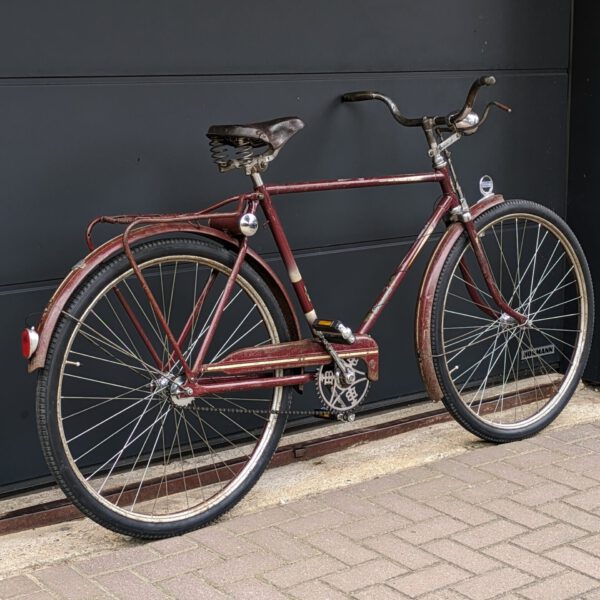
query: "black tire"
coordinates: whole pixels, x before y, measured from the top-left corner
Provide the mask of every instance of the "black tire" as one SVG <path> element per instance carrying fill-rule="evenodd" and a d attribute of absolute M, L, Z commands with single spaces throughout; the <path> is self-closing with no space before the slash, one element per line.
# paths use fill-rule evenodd
<path fill-rule="evenodd" d="M 284 429 L 292 388 L 280 388 L 236 395 L 197 398 L 186 404 L 174 402 L 178 362 L 174 362 L 164 378 L 152 364 L 151 357 L 113 291 L 116 285 L 157 349 L 163 343 L 152 313 L 124 254 L 120 253 L 91 274 L 69 302 L 53 334 L 44 367 L 39 374 L 37 390 L 37 422 L 42 448 L 50 469 L 68 498 L 87 516 L 115 532 L 140 538 L 155 539 L 178 535 L 206 525 L 234 506 L 254 485 L 270 461 Z M 193 355 L 212 315 L 207 307 L 214 306 L 236 256 L 232 251 L 205 239 L 160 239 L 135 246 L 134 254 L 174 331 L 179 332 L 200 294 L 199 278 L 205 281 L 205 301 L 191 324 L 187 344 Z M 289 341 L 290 335 L 283 313 L 266 282 L 245 262 L 212 346 L 215 356 L 249 344 L 272 343 Z M 243 321 L 239 315 L 251 307 Z"/>
<path fill-rule="evenodd" d="M 437 283 L 432 308 L 431 333 L 433 360 L 444 403 L 451 414 L 467 430 L 485 440 L 496 442 L 507 442 L 530 437 L 544 428 L 556 418 L 571 398 L 579 382 L 588 357 L 593 328 L 594 306 L 592 283 L 588 265 L 579 243 L 566 223 L 552 211 L 538 204 L 521 200 L 512 200 L 493 207 L 474 220 L 498 286 L 511 308 L 527 316 L 527 325 L 520 325 L 507 315 L 496 313 L 496 318 L 480 309 L 469 293 L 474 290 L 491 308 L 497 308 L 488 291 L 465 232 L 448 253 Z M 461 264 L 467 266 L 473 281 L 470 287 Z"/>

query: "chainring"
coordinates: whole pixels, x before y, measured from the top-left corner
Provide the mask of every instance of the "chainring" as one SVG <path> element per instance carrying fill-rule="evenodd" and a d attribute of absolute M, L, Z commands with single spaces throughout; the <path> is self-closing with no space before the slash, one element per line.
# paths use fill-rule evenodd
<path fill-rule="evenodd" d="M 371 385 L 364 370 L 358 370 L 361 362 L 357 357 L 342 361 L 354 372 L 355 380 L 351 385 L 345 382 L 339 369 L 334 365 L 321 366 L 317 372 L 316 381 L 317 393 L 324 407 L 335 414 L 342 414 L 353 410 L 363 401 Z"/>

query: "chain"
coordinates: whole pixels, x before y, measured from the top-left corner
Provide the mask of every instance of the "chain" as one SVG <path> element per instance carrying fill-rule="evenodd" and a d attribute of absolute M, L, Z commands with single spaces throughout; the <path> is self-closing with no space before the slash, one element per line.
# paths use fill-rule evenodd
<path fill-rule="evenodd" d="M 259 409 L 235 408 L 227 407 L 228 408 L 206 407 L 195 406 L 191 409 L 195 411 L 208 412 L 255 414 L 283 414 L 295 416 L 315 416 L 323 418 L 327 418 L 331 415 L 330 411 L 320 409 L 304 410 L 293 410 L 289 409 L 285 410 Z"/>

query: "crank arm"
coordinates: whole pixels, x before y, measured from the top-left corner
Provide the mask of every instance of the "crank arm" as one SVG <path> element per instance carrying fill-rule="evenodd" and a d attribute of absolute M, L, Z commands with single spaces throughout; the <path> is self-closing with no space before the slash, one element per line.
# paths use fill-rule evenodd
<path fill-rule="evenodd" d="M 326 350 L 333 360 L 338 369 L 343 373 L 344 378 L 350 385 L 355 380 L 350 378 L 354 375 L 351 369 L 348 369 L 347 365 L 343 361 L 335 350 L 325 337 L 325 335 L 320 331 L 316 330 L 315 332 L 317 336 L 320 340 Z"/>

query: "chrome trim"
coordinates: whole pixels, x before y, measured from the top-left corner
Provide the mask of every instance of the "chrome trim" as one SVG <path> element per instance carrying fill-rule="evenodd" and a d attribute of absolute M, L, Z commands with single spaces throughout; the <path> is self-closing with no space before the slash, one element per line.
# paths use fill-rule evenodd
<path fill-rule="evenodd" d="M 305 363 L 314 362 L 318 363 L 324 360 L 331 361 L 331 355 L 324 353 L 308 356 L 303 356 L 269 360 L 263 361 L 254 361 L 239 363 L 208 365 L 203 369 L 203 372 L 223 371 L 242 369 L 251 367 L 284 365 L 292 367 L 297 365 L 301 365 Z M 372 349 L 361 351 L 338 351 L 337 354 L 342 358 L 349 358 L 378 355 L 378 349 Z"/>
<path fill-rule="evenodd" d="M 240 217 L 239 222 L 239 227 L 242 234 L 248 237 L 255 235 L 258 230 L 258 220 L 256 216 L 252 213 L 245 213 Z"/>

